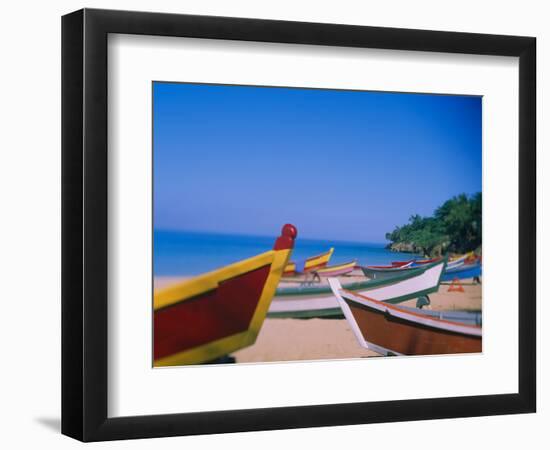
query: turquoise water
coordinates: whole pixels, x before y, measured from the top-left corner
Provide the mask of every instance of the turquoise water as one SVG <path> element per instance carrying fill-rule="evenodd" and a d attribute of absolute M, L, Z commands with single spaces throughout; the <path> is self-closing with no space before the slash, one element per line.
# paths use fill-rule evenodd
<path fill-rule="evenodd" d="M 234 235 L 228 234 L 217 234 L 197 232 L 165 231 L 155 230 L 154 235 L 154 276 L 171 276 L 194 275 L 206 272 L 269 250 L 273 247 L 276 237 Z M 355 259 L 362 265 L 371 265 L 386 264 L 398 260 L 408 260 L 412 258 L 413 254 L 392 252 L 384 248 L 384 244 L 374 243 L 362 243 L 327 240 L 302 239 L 298 237 L 292 256 L 292 260 L 300 260 L 326 251 L 331 247 L 335 248 L 330 264 L 342 263 Z"/>

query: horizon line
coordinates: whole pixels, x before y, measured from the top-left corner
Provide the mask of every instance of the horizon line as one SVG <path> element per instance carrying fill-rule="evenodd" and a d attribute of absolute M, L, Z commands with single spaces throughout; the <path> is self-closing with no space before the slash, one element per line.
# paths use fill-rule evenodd
<path fill-rule="evenodd" d="M 225 232 L 205 230 L 192 230 L 186 229 L 164 228 L 157 228 L 153 227 L 153 232 L 165 232 L 186 233 L 222 235 L 232 235 L 252 237 L 271 238 L 276 238 L 280 233 L 280 231 L 271 235 L 229 231 Z M 381 241 L 351 240 L 337 239 L 313 237 L 302 237 L 299 233 L 297 239 L 307 240 L 328 241 L 343 243 L 366 244 L 372 244 L 385 245 L 391 242 L 387 240 Z"/>

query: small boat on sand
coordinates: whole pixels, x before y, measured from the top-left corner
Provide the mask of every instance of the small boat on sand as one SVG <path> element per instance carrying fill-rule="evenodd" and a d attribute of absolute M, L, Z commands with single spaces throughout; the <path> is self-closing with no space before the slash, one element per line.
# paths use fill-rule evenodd
<path fill-rule="evenodd" d="M 452 281 L 456 279 L 460 280 L 474 278 L 479 278 L 482 274 L 482 265 L 478 262 L 471 264 L 467 264 L 463 263 L 457 266 L 448 268 L 443 275 L 442 281 Z"/>
<path fill-rule="evenodd" d="M 480 353 L 482 349 L 481 313 L 465 311 L 434 311 L 389 304 L 343 288 L 337 278 L 330 278 L 329 283 L 359 344 L 363 347 L 384 355 L 424 355 L 470 353 Z"/>
<path fill-rule="evenodd" d="M 373 265 L 367 266 L 368 268 L 385 270 L 390 269 L 405 268 L 410 267 L 414 264 L 414 260 L 410 260 L 412 261 L 402 262 L 392 262 L 391 265 Z"/>
<path fill-rule="evenodd" d="M 428 259 L 416 260 L 414 261 L 413 266 L 420 266 L 425 264 L 429 264 L 434 262 L 440 259 L 441 258 L 430 258 L 432 259 Z"/>
<path fill-rule="evenodd" d="M 390 266 L 369 266 L 370 268 L 383 269 L 400 268 L 411 267 L 409 266 L 415 267 L 420 266 L 425 264 L 429 264 L 439 260 L 440 256 L 435 258 L 425 259 L 418 259 L 406 261 L 392 261 Z M 474 263 L 477 258 L 473 252 L 469 252 L 465 254 L 448 259 L 447 269 L 457 267 L 465 263 Z"/>
<path fill-rule="evenodd" d="M 329 277 L 342 276 L 353 272 L 356 266 L 356 260 L 355 260 L 344 263 L 330 266 L 327 266 L 321 269 L 311 271 L 321 277 Z"/>
<path fill-rule="evenodd" d="M 310 257 L 303 261 L 292 261 L 287 264 L 284 270 L 283 276 L 290 276 L 294 275 L 298 273 L 304 273 L 309 272 L 313 270 L 320 269 L 327 265 L 334 251 L 334 248 L 330 248 L 327 252 L 314 256 Z"/>
<path fill-rule="evenodd" d="M 273 249 L 266 252 L 159 290 L 154 293 L 153 312 L 153 363 L 155 367 L 206 363 L 254 343 L 261 327 L 285 267 L 288 262 L 298 230 L 292 225 L 288 224 L 283 227 L 281 235 L 275 242 Z"/>
<path fill-rule="evenodd" d="M 407 264 L 399 267 L 385 266 L 361 266 L 360 268 L 365 276 L 371 279 L 384 279 L 391 278 L 397 275 L 402 274 L 408 271 L 413 271 L 424 266 L 413 266 L 413 260 Z"/>
<path fill-rule="evenodd" d="M 394 267 L 402 267 L 412 265 L 410 264 L 414 263 L 414 260 L 411 260 L 407 261 L 393 261 L 391 262 L 391 266 L 374 266 L 377 267 L 385 267 L 389 268 Z"/>
<path fill-rule="evenodd" d="M 461 265 L 469 263 L 473 263 L 476 261 L 476 257 L 474 253 L 475 252 L 468 252 L 466 254 L 452 258 L 449 259 L 448 268 L 449 269 L 450 269 L 461 266 Z"/>

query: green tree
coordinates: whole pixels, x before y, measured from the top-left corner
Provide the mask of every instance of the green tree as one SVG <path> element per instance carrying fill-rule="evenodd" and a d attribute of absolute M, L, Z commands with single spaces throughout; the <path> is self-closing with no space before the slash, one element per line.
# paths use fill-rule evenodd
<path fill-rule="evenodd" d="M 414 232 L 410 236 L 411 241 L 417 248 L 421 250 L 424 255 L 429 256 L 433 254 L 436 247 L 443 247 L 447 242 L 447 237 L 444 230 L 441 225 L 440 222 L 433 218 L 429 217 L 418 221 L 418 225 Z"/>
<path fill-rule="evenodd" d="M 465 194 L 461 194 L 450 199 L 437 208 L 432 217 L 422 217 L 416 214 L 411 216 L 408 223 L 402 226 L 398 226 L 390 233 L 386 233 L 386 237 L 392 244 L 403 243 L 413 246 L 416 251 L 421 251 L 427 255 L 449 251 L 464 252 L 477 249 L 481 244 L 482 222 L 482 196 L 481 192 L 469 197 Z"/>
<path fill-rule="evenodd" d="M 454 197 L 435 210 L 435 218 L 440 221 L 449 237 L 450 243 L 450 249 L 457 252 L 464 252 L 476 249 L 481 243 L 481 193 L 477 193 L 470 198 L 464 194 Z"/>

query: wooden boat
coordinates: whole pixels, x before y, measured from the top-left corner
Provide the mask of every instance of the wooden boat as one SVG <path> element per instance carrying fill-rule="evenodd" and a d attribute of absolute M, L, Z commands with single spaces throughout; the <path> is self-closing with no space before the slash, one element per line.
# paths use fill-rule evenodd
<path fill-rule="evenodd" d="M 424 355 L 470 353 L 478 353 L 482 351 L 481 313 L 462 311 L 432 311 L 389 304 L 342 288 L 337 278 L 330 278 L 329 283 L 360 345 L 384 355 Z"/>
<path fill-rule="evenodd" d="M 455 262 L 452 264 L 448 263 L 446 271 L 447 270 L 455 269 L 464 265 L 465 264 L 463 260 Z"/>
<path fill-rule="evenodd" d="M 415 267 L 435 262 L 441 259 L 439 256 L 435 258 L 427 259 L 418 259 L 406 261 L 392 261 L 390 266 L 367 266 L 373 268 L 394 268 Z"/>
<path fill-rule="evenodd" d="M 460 256 L 456 256 L 452 258 L 449 259 L 448 268 L 452 268 L 456 266 L 458 267 L 459 266 L 466 263 L 473 258 L 475 259 L 475 257 L 474 252 L 469 252 L 465 254 Z M 470 261 L 470 262 L 474 262 L 474 261 Z"/>
<path fill-rule="evenodd" d="M 413 266 L 413 260 L 408 264 L 400 267 L 366 266 L 361 266 L 360 268 L 365 276 L 371 279 L 383 279 L 390 278 L 396 275 L 419 268 Z"/>
<path fill-rule="evenodd" d="M 381 301 L 392 303 L 398 303 L 437 292 L 447 259 L 435 263 L 399 274 L 391 278 L 364 281 L 346 284 L 346 289 L 364 294 Z M 324 317 L 337 318 L 343 317 L 343 313 L 329 285 L 317 286 L 282 288 L 278 289 L 269 309 L 267 317 L 280 318 L 320 318 Z"/>
<path fill-rule="evenodd" d="M 415 263 L 418 264 L 428 264 L 436 261 L 440 259 L 439 257 L 435 257 L 437 258 L 425 259 L 419 260 L 415 260 Z"/>
<path fill-rule="evenodd" d="M 457 255 L 449 258 L 449 263 L 452 263 L 458 261 L 462 261 L 472 257 L 473 255 L 474 257 L 474 253 L 473 250 L 462 255 Z"/>
<path fill-rule="evenodd" d="M 391 266 L 376 266 L 379 267 L 385 267 L 389 268 L 394 267 L 399 267 L 408 266 L 414 262 L 414 260 L 410 260 L 408 261 L 395 261 L 391 262 Z"/>
<path fill-rule="evenodd" d="M 266 314 L 294 245 L 298 230 L 292 225 L 288 224 L 283 227 L 281 236 L 276 240 L 272 250 L 201 275 L 158 291 L 154 295 L 154 307 L 153 350 L 155 367 L 166 366 L 196 364 L 208 362 L 254 343 L 265 318 Z"/>
<path fill-rule="evenodd" d="M 454 267 L 448 268 L 443 275 L 442 281 L 451 281 L 455 279 L 459 279 L 460 280 L 480 277 L 482 273 L 482 268 L 481 263 L 477 262 L 472 264 L 462 264 Z"/>
<path fill-rule="evenodd" d="M 349 273 L 353 272 L 356 266 L 356 260 L 344 263 L 325 267 L 321 269 L 311 271 L 322 277 L 332 277 L 345 275 Z"/>
<path fill-rule="evenodd" d="M 334 251 L 334 248 L 330 248 L 327 252 L 314 256 L 308 258 L 304 261 L 300 263 L 296 262 L 289 262 L 285 267 L 283 275 L 288 276 L 295 275 L 296 273 L 300 273 L 309 272 L 316 269 L 321 269 L 327 265 Z"/>
<path fill-rule="evenodd" d="M 413 266 L 414 260 L 411 260 L 407 262 L 392 262 L 391 265 L 374 265 L 368 266 L 369 268 L 376 269 L 381 269 L 383 270 L 388 269 L 405 268 Z"/>
<path fill-rule="evenodd" d="M 415 260 L 403 261 L 395 261 L 391 262 L 391 266 L 368 266 L 369 268 L 382 269 L 387 269 L 403 267 L 409 267 L 411 266 L 415 267 L 426 264 L 429 264 L 439 260 L 441 258 L 437 257 L 436 258 Z M 448 269 L 453 267 L 457 267 L 465 263 L 472 263 L 476 261 L 476 257 L 472 251 L 463 255 L 454 257 L 449 259 L 447 266 Z"/>
<path fill-rule="evenodd" d="M 439 260 L 441 258 L 437 257 L 439 258 L 424 259 L 420 260 L 416 260 L 413 262 L 413 266 L 418 266 L 426 264 L 429 264 Z"/>

